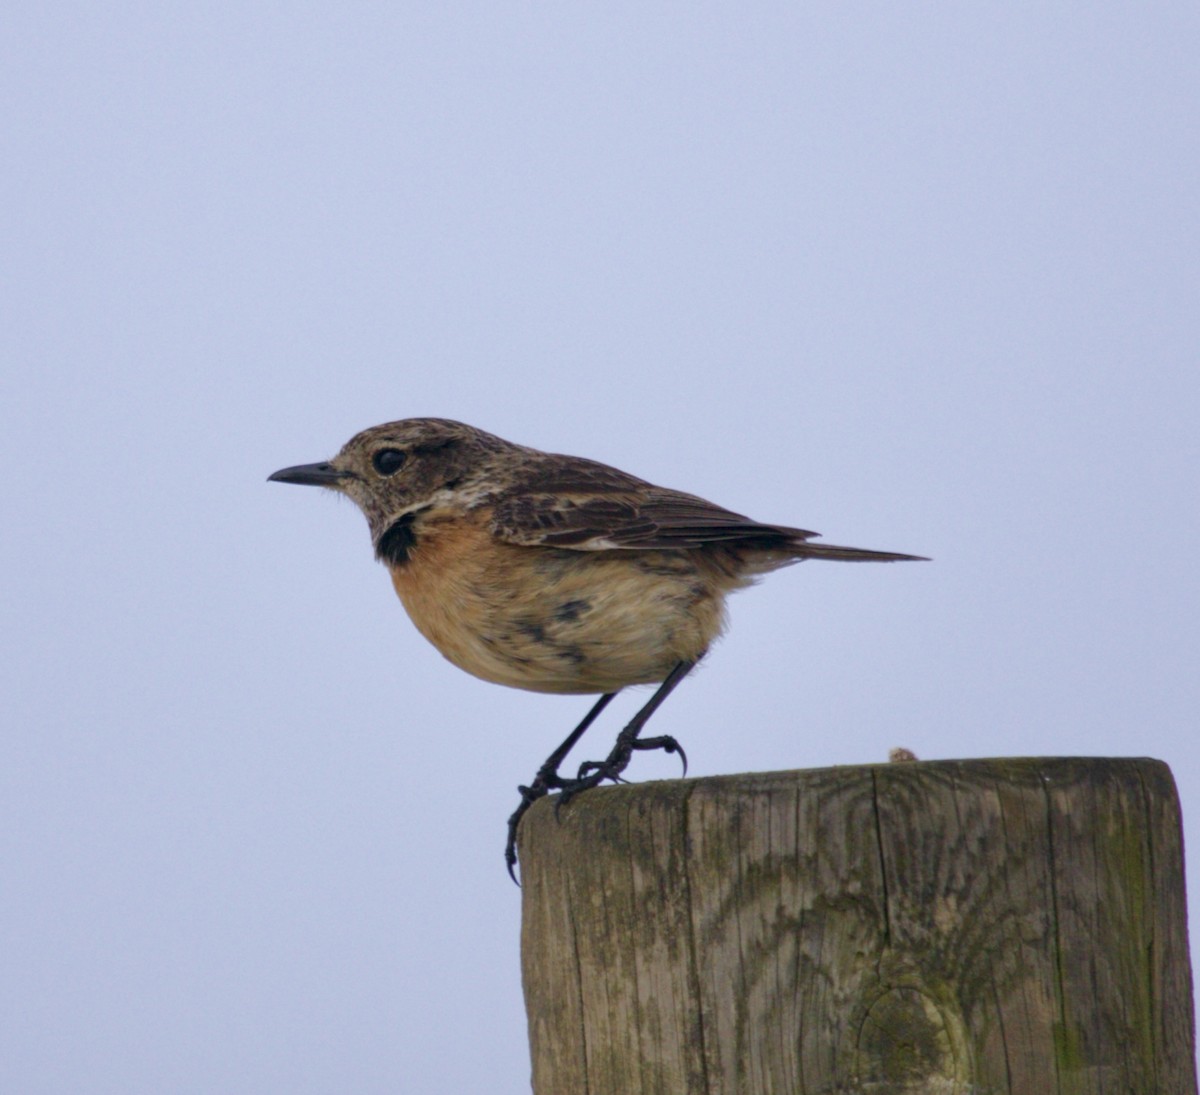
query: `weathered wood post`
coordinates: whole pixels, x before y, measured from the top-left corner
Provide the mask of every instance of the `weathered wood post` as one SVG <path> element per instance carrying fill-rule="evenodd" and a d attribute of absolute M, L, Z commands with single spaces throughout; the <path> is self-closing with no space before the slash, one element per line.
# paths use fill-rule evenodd
<path fill-rule="evenodd" d="M 555 817 L 553 799 L 537 803 L 522 825 L 520 852 L 524 888 L 522 956 L 536 1095 L 833 1095 L 837 1093 L 973 1095 L 1196 1095 L 1194 1039 L 1178 802 L 1168 768 L 1152 760 L 1037 759 L 893 764 L 631 785 L 588 791 Z"/>

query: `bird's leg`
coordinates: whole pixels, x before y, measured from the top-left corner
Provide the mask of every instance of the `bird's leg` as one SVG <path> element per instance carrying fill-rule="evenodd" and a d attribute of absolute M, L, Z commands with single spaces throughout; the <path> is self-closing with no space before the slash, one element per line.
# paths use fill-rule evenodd
<path fill-rule="evenodd" d="M 595 786 L 607 779 L 618 782 L 634 751 L 660 749 L 668 753 L 679 753 L 686 774 L 688 758 L 675 738 L 666 735 L 644 739 L 639 738 L 640 732 L 648 720 L 671 692 L 695 665 L 695 661 L 685 661 L 677 664 L 646 703 L 620 733 L 608 757 L 602 762 L 586 762 L 580 766 L 578 777 L 574 780 L 558 780 L 562 793 L 557 805 L 559 809 L 578 793 Z"/>
<path fill-rule="evenodd" d="M 551 790 L 563 787 L 566 783 L 558 773 L 559 766 L 576 743 L 617 693 L 613 692 L 601 695 L 579 724 L 550 755 L 539 769 L 531 785 L 517 787 L 522 799 L 508 821 L 508 834 L 505 857 L 510 875 L 516 883 L 515 867 L 516 861 L 516 839 L 519 823 L 524 814 L 536 800 L 544 796 Z"/>

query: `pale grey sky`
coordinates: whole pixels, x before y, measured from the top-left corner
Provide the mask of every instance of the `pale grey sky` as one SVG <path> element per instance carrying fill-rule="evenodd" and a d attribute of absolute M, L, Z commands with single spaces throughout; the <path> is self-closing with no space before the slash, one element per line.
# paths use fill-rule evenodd
<path fill-rule="evenodd" d="M 899 743 L 927 758 L 1042 754 L 1153 755 L 1169 762 L 1180 785 L 1190 847 L 1200 848 L 1198 513 L 1200 452 L 1198 126 L 1200 10 L 1184 4 L 736 4 L 9 5 L 0 17 L 3 511 L 5 762 L 0 768 L 0 1090 L 18 1092 L 526 1092 L 529 1075 L 518 967 L 519 895 L 503 871 L 504 822 L 525 782 L 590 701 L 503 690 L 463 676 L 409 625 L 352 506 L 264 480 L 276 467 L 326 458 L 360 427 L 422 413 L 458 418 L 525 444 L 594 457 L 765 520 L 818 529 L 834 542 L 933 555 L 931 565 L 793 567 L 733 600 L 731 633 L 656 716 L 654 728 L 684 741 L 695 775 L 880 761 Z M 585 740 L 586 755 L 600 753 L 641 694 L 624 697 Z M 638 756 L 633 778 L 674 776 L 674 760 Z"/>

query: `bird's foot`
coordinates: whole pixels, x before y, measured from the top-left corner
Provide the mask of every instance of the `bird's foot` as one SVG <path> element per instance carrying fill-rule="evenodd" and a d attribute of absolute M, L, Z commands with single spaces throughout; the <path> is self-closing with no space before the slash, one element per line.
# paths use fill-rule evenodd
<path fill-rule="evenodd" d="M 576 795 L 605 781 L 624 782 L 622 774 L 630 762 L 633 751 L 662 750 L 669 754 L 679 754 L 685 775 L 687 770 L 687 759 L 685 751 L 675 738 L 667 735 L 642 739 L 621 735 L 607 758 L 603 761 L 591 761 L 581 764 L 577 778 L 573 780 L 560 780 L 561 794 L 556 804 L 556 811 L 560 810 Z"/>
<path fill-rule="evenodd" d="M 581 764 L 577 781 L 563 781 L 564 785 L 568 782 L 573 783 L 599 775 L 598 783 L 608 778 L 615 782 L 622 781 L 622 773 L 629 764 L 633 751 L 661 750 L 668 754 L 678 754 L 682 763 L 683 775 L 686 775 L 688 764 L 686 753 L 676 739 L 668 734 L 651 738 L 623 741 L 619 738 L 608 758 L 602 762 L 589 761 Z"/>
<path fill-rule="evenodd" d="M 574 782 L 565 780 L 557 774 L 557 770 L 546 765 L 541 768 L 530 786 L 521 785 L 517 788 L 521 797 L 520 804 L 507 821 L 507 839 L 505 853 L 505 859 L 508 871 L 515 884 L 520 885 L 516 872 L 517 857 L 516 846 L 519 823 L 532 804 L 552 791 Z"/>

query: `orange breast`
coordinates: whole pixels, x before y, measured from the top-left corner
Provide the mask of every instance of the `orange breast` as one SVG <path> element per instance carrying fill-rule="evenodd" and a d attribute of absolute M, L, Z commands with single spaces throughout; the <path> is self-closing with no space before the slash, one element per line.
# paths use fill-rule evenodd
<path fill-rule="evenodd" d="M 701 558 L 682 552 L 594 552 L 510 545 L 493 539 L 483 511 L 466 514 L 424 515 L 414 526 L 416 540 L 406 563 L 390 568 L 394 587 L 417 628 L 446 658 L 469 673 L 492 682 L 537 691 L 569 693 L 613 692 L 629 684 L 660 682 L 678 661 L 698 659 L 721 629 L 724 583 Z"/>
<path fill-rule="evenodd" d="M 492 549 L 491 536 L 481 523 L 460 519 L 424 520 L 407 562 L 390 568 L 394 587 L 410 617 L 420 632 L 447 658 L 465 670 L 491 680 L 487 646 L 482 637 L 489 624 L 488 598 L 484 585 L 488 556 Z"/>

